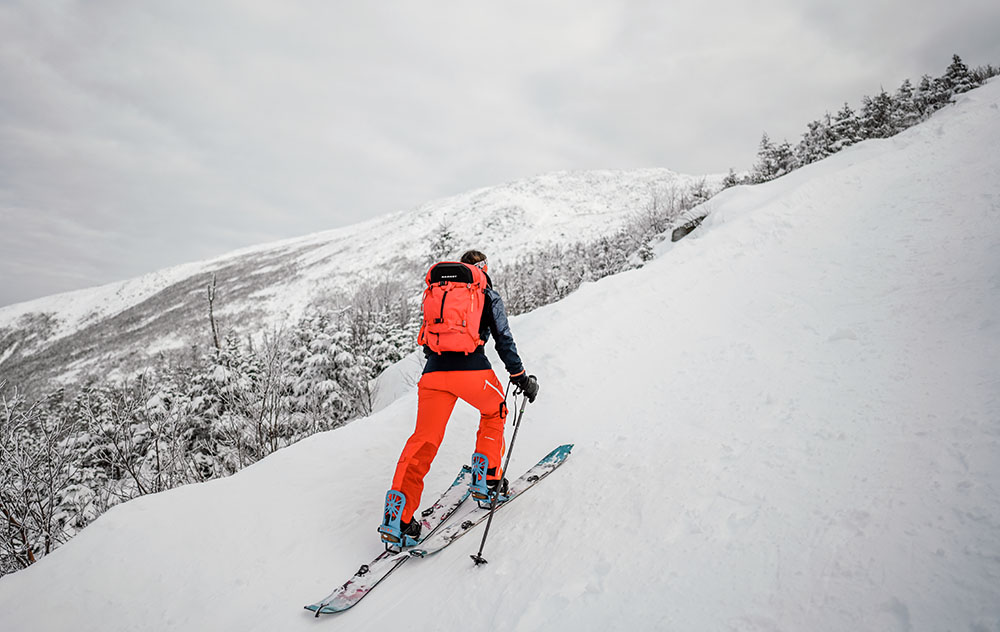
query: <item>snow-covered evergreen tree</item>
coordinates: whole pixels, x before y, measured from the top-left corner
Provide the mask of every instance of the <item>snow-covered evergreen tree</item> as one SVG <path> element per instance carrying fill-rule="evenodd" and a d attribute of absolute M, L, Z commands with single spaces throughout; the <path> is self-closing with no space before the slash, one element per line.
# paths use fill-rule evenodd
<path fill-rule="evenodd" d="M 954 94 L 952 87 L 944 77 L 938 77 L 933 80 L 931 89 L 929 92 L 929 113 L 939 110 L 952 102 L 952 98 Z"/>
<path fill-rule="evenodd" d="M 924 74 L 921 78 L 920 82 L 914 93 L 913 100 L 914 107 L 922 121 L 934 111 L 937 97 L 936 94 L 935 81 L 930 75 Z"/>
<path fill-rule="evenodd" d="M 352 337 L 349 323 L 344 319 L 325 312 L 314 312 L 303 319 L 298 328 L 297 342 L 305 346 L 296 350 L 294 359 L 290 368 L 295 381 L 291 390 L 295 398 L 297 410 L 307 413 L 323 429 L 335 427 L 355 416 L 361 391 L 365 390 L 361 383 L 366 380 L 364 366 L 352 348 Z"/>
<path fill-rule="evenodd" d="M 860 117 L 862 135 L 866 138 L 889 138 L 897 132 L 893 125 L 893 112 L 894 106 L 891 96 L 883 89 L 873 98 L 864 96 Z"/>
<path fill-rule="evenodd" d="M 961 59 L 959 55 L 953 55 L 951 64 L 947 67 L 942 78 L 942 82 L 944 86 L 952 95 L 964 93 L 977 86 L 968 68 Z"/>
<path fill-rule="evenodd" d="M 727 174 L 722 182 L 722 188 L 724 189 L 739 185 L 741 181 L 733 168 L 730 168 Z"/>
<path fill-rule="evenodd" d="M 810 164 L 822 159 L 836 151 L 836 139 L 832 128 L 834 124 L 831 116 L 828 112 L 822 119 L 810 122 L 806 132 L 794 151 L 796 163 L 800 165 Z"/>
<path fill-rule="evenodd" d="M 758 148 L 757 160 L 751 171 L 751 178 L 754 183 L 759 183 L 766 182 L 777 177 L 779 171 L 779 167 L 776 157 L 776 150 L 775 146 L 766 132 L 763 132 Z"/>
<path fill-rule="evenodd" d="M 901 131 L 918 123 L 921 119 L 922 115 L 916 101 L 916 93 L 910 80 L 906 79 L 897 90 L 892 100 L 893 106 L 891 114 L 891 124 L 893 129 L 897 132 Z"/>
<path fill-rule="evenodd" d="M 843 107 L 836 114 L 832 127 L 832 132 L 834 140 L 834 147 L 836 151 L 859 142 L 864 139 L 861 133 L 861 126 L 856 114 L 849 104 L 845 102 Z"/>
<path fill-rule="evenodd" d="M 426 262 L 428 266 L 439 261 L 446 260 L 455 260 L 460 253 L 456 253 L 457 247 L 455 239 L 451 231 L 451 227 L 445 222 L 441 222 L 432 234 L 431 241 Z"/>

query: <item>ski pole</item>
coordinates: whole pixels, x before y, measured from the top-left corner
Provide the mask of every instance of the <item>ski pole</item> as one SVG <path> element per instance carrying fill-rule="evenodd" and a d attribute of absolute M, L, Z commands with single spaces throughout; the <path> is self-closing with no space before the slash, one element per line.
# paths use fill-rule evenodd
<path fill-rule="evenodd" d="M 482 555 L 489 531 L 500 493 L 500 483 L 492 499 L 491 504 L 490 511 L 478 554 L 470 556 L 474 561 L 477 566 L 488 563 Z M 514 430 L 504 463 L 501 475 L 501 481 L 506 472 L 512 454 L 515 441 L 526 406 L 528 402 L 528 398 L 526 393 L 523 398 L 522 403 L 514 421 Z"/>

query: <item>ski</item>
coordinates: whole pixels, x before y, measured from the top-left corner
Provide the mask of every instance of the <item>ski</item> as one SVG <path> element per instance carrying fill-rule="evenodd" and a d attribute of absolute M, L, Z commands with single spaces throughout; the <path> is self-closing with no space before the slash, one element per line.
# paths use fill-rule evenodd
<path fill-rule="evenodd" d="M 455 515 L 446 526 L 426 538 L 408 552 L 411 556 L 423 558 L 439 552 L 470 531 L 477 525 L 487 519 L 490 513 L 490 505 L 471 504 L 459 515 Z M 556 448 L 520 477 L 509 483 L 507 500 L 497 505 L 496 512 L 505 506 L 560 466 L 570 454 L 573 444 L 566 444 Z"/>
<path fill-rule="evenodd" d="M 321 601 L 304 607 L 316 613 L 316 616 L 346 610 L 362 599 L 370 590 L 410 557 L 406 552 L 394 551 L 387 549 L 370 562 L 361 566 L 354 576 Z M 458 509 L 469 495 L 472 474 L 471 467 L 466 465 L 461 470 L 455 480 L 434 504 L 420 513 L 421 531 L 425 539 L 440 527 L 442 523 Z"/>
<path fill-rule="evenodd" d="M 320 614 L 331 614 L 344 611 L 355 605 L 391 573 L 412 557 L 426 557 L 441 551 L 488 517 L 490 509 L 474 503 L 460 507 L 456 504 L 420 542 L 417 546 L 408 551 L 386 552 L 379 556 L 370 564 L 362 566 L 354 576 L 323 600 L 305 608 L 316 613 L 317 618 Z M 509 484 L 508 499 L 497 506 L 497 511 L 538 482 L 562 464 L 568 456 L 573 446 L 569 444 L 556 448 L 519 478 Z M 468 483 L 471 479 L 471 468 L 466 465 L 456 482 L 442 497 L 443 501 L 460 483 L 462 476 L 466 476 L 463 500 L 469 495 Z M 442 527 L 446 519 L 449 523 Z"/>

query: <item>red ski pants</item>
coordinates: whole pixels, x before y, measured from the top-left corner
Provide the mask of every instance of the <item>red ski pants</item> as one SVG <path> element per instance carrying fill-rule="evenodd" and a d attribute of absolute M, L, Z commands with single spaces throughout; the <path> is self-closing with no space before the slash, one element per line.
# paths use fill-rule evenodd
<path fill-rule="evenodd" d="M 406 500 L 401 518 L 403 522 L 409 522 L 419 505 L 424 485 L 423 480 L 429 470 L 443 439 L 447 424 L 458 398 L 479 409 L 481 416 L 475 451 L 487 456 L 489 469 L 487 478 L 491 480 L 502 477 L 501 462 L 505 450 L 504 439 L 504 427 L 507 410 L 503 390 L 494 372 L 488 369 L 472 371 L 443 371 L 423 374 L 418 384 L 418 409 L 415 429 L 405 445 L 395 471 L 392 488 L 403 493 Z"/>

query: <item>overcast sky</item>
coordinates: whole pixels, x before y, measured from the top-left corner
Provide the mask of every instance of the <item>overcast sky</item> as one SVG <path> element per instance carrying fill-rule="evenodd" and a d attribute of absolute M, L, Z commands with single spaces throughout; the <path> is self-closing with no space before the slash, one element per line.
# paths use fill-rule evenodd
<path fill-rule="evenodd" d="M 995 0 L 842 0 L 836 1 L 648 0 L 352 2 L 264 0 L 0 0 L 0 306 L 58 292 L 110 282 L 263 242 L 334 228 L 471 189 L 562 169 L 664 167 L 692 175 L 750 168 L 762 132 L 796 142 L 809 120 L 909 79 L 941 75 L 955 52 L 970 66 L 1000 65 L 1000 3 Z"/>

